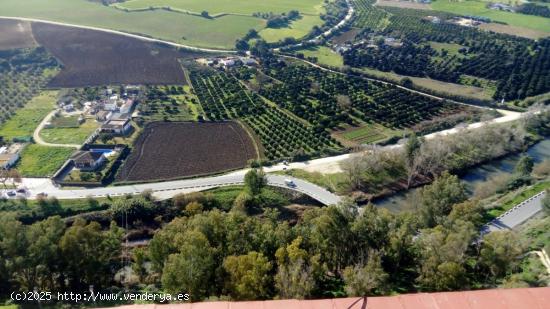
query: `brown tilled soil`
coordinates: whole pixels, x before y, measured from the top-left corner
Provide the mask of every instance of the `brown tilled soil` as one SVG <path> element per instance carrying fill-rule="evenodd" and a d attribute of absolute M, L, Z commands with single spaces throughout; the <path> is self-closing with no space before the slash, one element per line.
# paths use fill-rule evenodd
<path fill-rule="evenodd" d="M 99 31 L 80 29 L 40 23 L 33 23 L 32 27 L 35 39 L 63 63 L 63 70 L 49 84 L 53 87 L 79 87 L 114 84 L 185 84 L 185 77 L 180 64 L 177 59 L 197 55 L 191 53 L 178 51 L 170 47 L 123 36 Z"/>
<path fill-rule="evenodd" d="M 0 19 L 0 50 L 6 50 L 20 48 L 27 48 L 36 46 L 36 42 L 35 42 L 33 37 L 31 28 L 29 23 L 22 21 L 6 20 Z"/>
<path fill-rule="evenodd" d="M 256 158 L 255 146 L 249 136 L 237 122 L 204 123 L 182 122 L 156 122 L 148 125 L 136 141 L 132 152 L 117 176 L 117 182 L 125 181 L 134 182 L 142 181 L 174 179 L 216 173 L 245 167 L 248 161 Z"/>

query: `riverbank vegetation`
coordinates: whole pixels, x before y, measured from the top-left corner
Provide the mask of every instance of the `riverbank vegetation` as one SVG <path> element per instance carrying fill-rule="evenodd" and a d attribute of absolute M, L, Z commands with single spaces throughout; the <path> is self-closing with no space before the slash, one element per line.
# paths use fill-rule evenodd
<path fill-rule="evenodd" d="M 218 203 L 217 195 L 198 193 L 179 196 L 172 201 L 156 203 L 149 194 L 119 199 L 100 215 L 87 217 L 102 222 L 87 222 L 81 217 L 63 221 L 58 216 L 24 226 L 11 216 L 2 216 L 0 227 L 0 255 L 4 271 L 0 277 L 1 291 L 18 291 L 33 287 L 54 292 L 64 290 L 87 291 L 92 284 L 95 291 L 123 292 L 123 286 L 132 291 L 190 293 L 192 300 L 217 299 L 244 300 L 281 298 L 309 298 L 375 295 L 422 291 L 439 291 L 524 284 L 522 280 L 511 282 L 508 278 L 521 271 L 521 257 L 525 251 L 514 232 L 500 232 L 488 235 L 482 243 L 476 242 L 477 230 L 482 224 L 482 210 L 475 200 L 466 200 L 466 194 L 457 177 L 444 173 L 422 191 L 418 212 L 397 214 L 369 205 L 359 210 L 352 202 L 346 201 L 339 205 L 305 210 L 298 221 L 291 222 L 283 220 L 279 206 L 289 202 L 269 204 L 278 193 L 267 193 L 261 172 L 252 172 L 247 175 L 244 188 L 222 193 L 234 199 L 231 208 L 226 210 L 212 207 Z M 125 248 L 121 244 L 125 236 L 121 227 L 152 226 L 160 227 L 147 247 Z M 22 276 L 32 270 L 35 276 Z M 24 257 L 12 263 L 14 256 Z M 120 259 L 121 255 L 132 259 Z M 172 221 L 163 226 L 165 220 Z"/>
<path fill-rule="evenodd" d="M 389 193 L 393 188 L 397 190 L 409 188 L 429 182 L 443 172 L 447 171 L 455 173 L 459 173 L 464 169 L 492 159 L 498 158 L 509 153 L 523 150 L 529 143 L 530 137 L 523 127 L 518 124 L 511 126 L 489 125 L 481 129 L 465 130 L 460 134 L 439 137 L 433 140 L 426 140 L 412 136 L 400 150 L 383 150 L 375 147 L 364 154 L 359 154 L 342 164 L 342 168 L 347 179 L 348 190 L 364 192 L 372 197 Z"/>

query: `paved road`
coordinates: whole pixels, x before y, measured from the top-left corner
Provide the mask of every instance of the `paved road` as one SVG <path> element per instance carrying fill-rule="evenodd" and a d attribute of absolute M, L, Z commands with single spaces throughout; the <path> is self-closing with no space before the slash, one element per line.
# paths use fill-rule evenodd
<path fill-rule="evenodd" d="M 46 142 L 42 139 L 40 135 L 40 131 L 43 129 L 47 122 L 49 122 L 54 116 L 56 112 L 55 110 L 51 112 L 40 122 L 40 123 L 35 130 L 33 134 L 33 139 L 36 143 L 44 146 L 55 147 L 64 147 L 80 149 L 81 145 L 73 144 L 55 144 Z"/>
<path fill-rule="evenodd" d="M 232 50 L 213 49 L 196 47 L 164 40 L 152 38 L 140 35 L 133 34 L 121 31 L 97 27 L 80 25 L 39 19 L 32 18 L 18 17 L 0 16 L 0 19 L 19 20 L 27 21 L 32 22 L 37 22 L 61 26 L 92 30 L 115 34 L 133 38 L 149 42 L 165 44 L 173 47 L 186 49 L 188 50 L 205 52 L 214 53 L 236 53 L 236 51 Z"/>
<path fill-rule="evenodd" d="M 139 194 L 147 190 L 151 190 L 156 197 L 160 199 L 168 199 L 180 193 L 186 193 L 202 191 L 218 187 L 234 185 L 242 185 L 244 182 L 244 176 L 247 170 L 243 170 L 234 173 L 218 176 L 163 182 L 99 188 L 81 189 L 65 190 L 55 186 L 49 179 L 26 179 L 23 184 L 30 192 L 29 199 L 34 199 L 38 193 L 46 192 L 50 197 L 54 196 L 59 199 L 80 199 L 91 197 L 122 196 L 129 194 Z M 321 187 L 303 180 L 285 176 L 277 175 L 268 175 L 267 179 L 270 186 L 282 187 L 305 194 L 326 205 L 337 204 L 342 198 Z M 285 184 L 285 179 L 292 179 L 296 185 L 295 187 L 290 187 Z"/>
<path fill-rule="evenodd" d="M 542 210 L 542 201 L 547 192 L 543 191 L 521 203 L 517 205 L 513 208 L 484 226 L 481 231 L 482 235 L 492 232 L 497 231 L 503 230 L 512 229 L 521 224 L 529 219 L 534 216 Z"/>
<path fill-rule="evenodd" d="M 244 176 L 247 170 L 241 170 L 229 174 L 220 176 L 199 178 L 177 181 L 153 183 L 127 186 L 121 186 L 83 190 L 63 190 L 53 185 L 51 180 L 43 178 L 24 178 L 21 186 L 29 189 L 32 194 L 29 198 L 35 198 L 37 193 L 45 192 L 52 196 L 56 196 L 61 199 L 84 198 L 88 196 L 99 196 L 133 194 L 140 193 L 146 189 L 150 189 L 154 191 L 156 196 L 160 198 L 169 198 L 179 193 L 186 193 L 199 191 L 221 186 L 235 184 L 241 184 Z M 312 172 L 333 173 L 341 171 L 340 167 L 340 163 L 350 158 L 352 154 L 341 155 L 302 162 L 290 163 L 289 165 L 279 164 L 270 167 L 266 167 L 265 171 L 269 173 L 289 169 L 300 169 Z M 431 134 L 426 136 L 427 139 L 432 139 L 442 135 L 460 134 L 465 129 L 473 129 L 481 127 L 490 123 L 504 123 L 516 120 L 520 118 L 522 114 L 516 113 L 511 114 L 486 122 L 472 124 L 460 129 L 451 129 Z M 312 196 L 323 202 L 331 203 L 333 200 L 325 198 L 334 195 L 327 195 L 328 191 L 316 191 L 307 192 Z M 402 145 L 385 146 L 388 149 L 400 149 Z M 301 185 L 296 189 L 299 190 L 304 186 L 302 182 L 297 180 Z M 274 181 L 278 178 L 272 178 L 275 186 L 281 182 Z"/>

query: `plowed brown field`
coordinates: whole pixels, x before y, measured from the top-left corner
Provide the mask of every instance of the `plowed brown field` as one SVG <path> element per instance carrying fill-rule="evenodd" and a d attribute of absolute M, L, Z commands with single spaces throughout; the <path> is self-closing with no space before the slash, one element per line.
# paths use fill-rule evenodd
<path fill-rule="evenodd" d="M 62 62 L 64 68 L 49 84 L 53 87 L 80 87 L 115 84 L 185 84 L 184 74 L 178 59 L 192 56 L 192 53 L 179 51 L 173 48 L 105 32 L 38 23 L 33 23 L 33 31 L 36 41 L 43 46 Z"/>
<path fill-rule="evenodd" d="M 183 122 L 156 122 L 148 124 L 136 142 L 133 150 L 117 177 L 117 181 L 131 182 L 174 179 L 216 173 L 244 167 L 249 160 L 256 158 L 255 148 L 252 140 L 244 129 L 236 122 L 203 123 Z"/>

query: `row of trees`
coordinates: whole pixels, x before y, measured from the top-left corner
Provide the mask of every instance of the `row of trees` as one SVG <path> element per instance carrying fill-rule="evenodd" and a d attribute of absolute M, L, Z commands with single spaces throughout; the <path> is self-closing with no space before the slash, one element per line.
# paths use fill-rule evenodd
<path fill-rule="evenodd" d="M 531 15 L 541 16 L 545 17 L 550 18 L 550 8 L 547 6 L 542 5 L 538 5 L 534 3 L 525 3 L 518 7 L 517 12 L 524 14 Z"/>
<path fill-rule="evenodd" d="M 399 150 L 388 150 L 377 148 L 370 149 L 367 154 L 360 154 L 341 164 L 347 179 L 347 188 L 351 191 L 362 191 L 376 195 L 389 186 L 395 186 L 401 184 L 406 188 L 428 182 L 446 171 L 460 172 L 467 168 L 486 161 L 503 156 L 508 153 L 524 150 L 529 142 L 529 136 L 523 125 L 516 124 L 512 126 L 488 125 L 481 129 L 471 130 L 465 130 L 461 133 L 446 137 L 440 137 L 436 140 L 425 140 L 412 135 L 406 142 L 403 148 Z"/>
<path fill-rule="evenodd" d="M 172 202 L 155 204 L 150 195 L 116 200 L 104 214 L 113 221 L 108 229 L 95 222 L 87 223 L 81 218 L 65 221 L 56 216 L 26 226 L 8 214 L 0 219 L 0 291 L 27 291 L 35 289 L 53 291 L 86 291 L 93 285 L 95 291 L 117 291 L 124 286 L 134 291 L 146 290 L 190 294 L 192 300 L 217 299 L 247 300 L 279 298 L 305 298 L 386 294 L 392 291 L 439 291 L 487 287 L 503 284 L 507 286 L 523 286 L 537 283 L 517 275 L 525 249 L 515 233 L 510 231 L 493 233 L 478 241 L 478 230 L 484 222 L 483 209 L 476 200 L 467 200 L 466 189 L 457 177 L 444 172 L 433 183 L 419 190 L 417 205 L 412 211 L 397 214 L 369 205 L 360 209 L 348 200 L 337 206 L 307 209 L 296 226 L 282 220 L 278 208 L 289 201 L 275 202 L 261 171 L 253 170 L 246 175 L 244 188 L 233 200 L 233 207 L 228 213 L 213 209 L 218 197 L 202 193 L 178 196 Z M 120 222 L 124 227 L 162 220 L 157 215 L 176 218 L 155 234 L 148 247 L 133 249 L 131 256 L 131 272 L 127 268 L 127 251 L 120 249 L 124 231 L 113 222 Z M 529 173 L 533 167 L 526 158 L 516 168 L 518 173 Z M 405 151 L 410 155 L 422 146 L 422 142 L 411 140 Z"/>
<path fill-rule="evenodd" d="M 270 106 L 260 97 L 255 93 L 249 91 L 234 77 L 223 72 L 205 71 L 192 71 L 191 78 L 195 92 L 207 117 L 212 120 L 242 119 L 259 137 L 265 150 L 266 157 L 270 160 L 295 157 L 295 151 L 301 150 L 306 158 L 334 152 L 340 150 L 340 145 L 332 139 L 324 129 L 316 130 L 312 127 L 308 126 L 276 108 Z"/>
<path fill-rule="evenodd" d="M 20 108 L 33 97 L 38 94 L 42 87 L 46 85 L 50 78 L 45 73 L 46 70 L 52 70 L 58 68 L 59 64 L 44 48 L 37 48 L 33 49 L 19 49 L 4 51 L 0 51 L 0 125 L 9 119 Z"/>
<path fill-rule="evenodd" d="M 137 250 L 140 257 L 133 266 L 142 283 L 154 283 L 159 276 L 163 288 L 172 293 L 189 292 L 194 300 L 218 297 L 236 300 L 325 297 L 342 295 L 357 296 L 384 294 L 396 289 L 413 291 L 417 288 L 428 291 L 463 289 L 475 286 L 493 286 L 517 270 L 524 250 L 514 232 L 502 232 L 489 235 L 480 243 L 476 242 L 477 230 L 482 223 L 481 209 L 475 201 L 467 201 L 465 189 L 454 175 L 444 174 L 431 185 L 422 190 L 418 212 L 420 216 L 413 214 L 395 214 L 369 205 L 360 211 L 353 205 L 346 202 L 340 205 L 306 211 L 301 221 L 295 227 L 276 220 L 276 210 L 265 210 L 263 218 L 246 216 L 238 207 L 228 213 L 210 211 L 176 219 L 156 234 L 147 250 Z M 151 269 L 144 268 L 147 262 L 151 263 Z"/>
<path fill-rule="evenodd" d="M 368 39 L 374 35 L 380 35 L 404 39 L 404 45 L 398 49 L 383 45 L 376 49 L 355 48 L 343 55 L 345 63 L 352 66 L 364 66 L 414 76 L 426 76 L 445 81 L 458 82 L 460 76 L 464 74 L 497 81 L 497 90 L 493 98 L 510 100 L 521 99 L 550 91 L 547 75 L 550 70 L 548 59 L 548 39 L 536 41 L 504 34 L 491 33 L 470 27 L 463 27 L 447 21 L 454 14 L 395 8 L 383 8 L 390 13 L 389 22 L 384 28 L 374 26 L 364 29 L 360 37 Z M 428 41 L 459 44 L 465 47 L 460 50 L 463 55 L 447 52 L 436 52 L 424 43 Z M 380 19 L 379 9 L 362 10 L 364 14 L 369 14 L 375 19 Z M 440 22 L 431 22 L 433 16 L 439 17 Z"/>
<path fill-rule="evenodd" d="M 300 18 L 300 12 L 296 10 L 292 10 L 287 13 L 277 14 L 272 12 L 266 13 L 256 12 L 258 13 L 252 13 L 254 17 L 262 18 L 267 20 L 266 26 L 269 28 L 274 28 L 287 27 L 290 22 Z"/>
<path fill-rule="evenodd" d="M 354 123 L 354 116 L 367 122 L 376 122 L 387 126 L 400 128 L 409 127 L 424 120 L 429 119 L 444 111 L 449 111 L 453 109 L 453 105 L 380 83 L 371 82 L 361 78 L 326 72 L 310 66 L 277 62 L 264 62 L 264 72 L 274 79 L 260 85 L 259 93 L 323 130 L 332 129 L 341 125 Z M 256 81 L 262 80 L 262 74 L 256 74 Z"/>
<path fill-rule="evenodd" d="M 88 223 L 82 220 L 77 220 L 68 228 L 61 218 L 56 216 L 30 225 L 25 225 L 8 215 L 3 215 L 0 219 L 0 293 L 4 298 L 14 291 L 31 291 L 36 288 L 42 291 L 87 291 L 90 285 L 94 285 L 98 291 L 113 286 L 115 272 L 120 266 L 119 261 L 122 236 L 122 230 L 114 225 L 107 231 L 103 231 L 100 225 L 94 222 Z"/>

